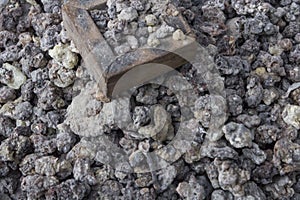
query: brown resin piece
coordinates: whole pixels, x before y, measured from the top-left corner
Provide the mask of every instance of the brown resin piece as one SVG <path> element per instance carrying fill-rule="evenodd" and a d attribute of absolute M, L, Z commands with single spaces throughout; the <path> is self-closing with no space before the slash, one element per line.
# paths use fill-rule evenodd
<path fill-rule="evenodd" d="M 160 39 L 160 45 L 156 48 L 142 47 L 122 55 L 116 55 L 100 32 L 90 15 L 88 11 L 95 8 L 104 8 L 106 5 L 106 1 L 102 0 L 76 0 L 74 1 L 70 1 L 63 6 L 63 17 L 64 25 L 70 38 L 71 38 L 79 51 L 85 63 L 85 65 L 93 78 L 98 83 L 101 96 L 103 101 L 107 101 L 111 98 L 114 87 L 117 82 L 125 73 L 134 68 L 143 64 L 152 63 L 167 65 L 172 68 L 176 68 L 188 62 L 187 60 L 192 59 L 193 53 L 196 46 L 194 36 L 189 26 L 180 14 L 171 17 L 165 21 L 177 29 L 181 29 L 185 34 L 187 36 L 185 40 L 178 41 L 173 39 L 172 36 L 162 39 Z M 138 77 L 136 80 L 136 85 L 141 84 L 166 72 L 164 71 L 159 71 L 156 67 L 156 71 L 152 73 L 150 77 L 147 73 L 142 73 L 142 77 Z M 124 84 L 124 91 L 130 88 L 128 85 Z M 177 9 L 170 4 L 170 10 Z"/>

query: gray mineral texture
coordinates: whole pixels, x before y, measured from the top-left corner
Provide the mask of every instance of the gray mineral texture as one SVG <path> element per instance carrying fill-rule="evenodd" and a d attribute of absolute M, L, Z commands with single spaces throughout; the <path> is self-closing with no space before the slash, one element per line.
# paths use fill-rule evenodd
<path fill-rule="evenodd" d="M 300 129 L 299 117 L 300 115 L 300 107 L 296 105 L 286 105 L 283 111 L 282 115 L 283 119 L 286 123 L 295 127 L 295 128 Z"/>
<path fill-rule="evenodd" d="M 254 138 L 254 136 L 252 132 L 242 124 L 232 122 L 228 124 L 227 124 L 223 127 L 223 131 L 225 135 L 225 137 L 230 143 L 230 144 L 236 148 L 251 147 L 252 145 L 252 141 Z"/>
<path fill-rule="evenodd" d="M 105 1 L 87 0 L 70 1 L 54 0 L 0 0 L 0 200 L 211 200 L 300 200 L 300 0 L 109 0 Z M 130 70 L 123 75 L 115 74 L 111 77 L 122 86 L 128 86 L 128 81 L 140 80 L 145 82 L 138 85 L 130 85 L 130 89 L 120 92 L 108 101 L 101 101 L 103 94 L 100 90 L 101 82 L 88 69 L 93 68 L 84 61 L 97 62 L 107 58 L 100 53 L 74 45 L 79 41 L 91 47 L 104 45 L 95 43 L 99 38 L 91 36 L 73 38 L 78 27 L 83 25 L 85 33 L 98 30 L 115 55 L 115 62 L 122 66 L 122 56 L 126 55 L 125 61 L 137 60 L 141 63 L 153 55 L 173 53 L 147 64 L 147 74 Z M 65 11 L 69 4 L 81 9 L 71 20 L 76 20 L 73 31 L 69 32 L 70 20 L 66 19 Z M 161 73 L 157 78 L 147 77 L 163 62 L 168 73 Z M 178 54 L 187 61 L 174 70 L 172 64 Z M 183 46 L 192 40 L 192 44 L 175 52 L 169 50 L 169 46 Z M 81 55 L 82 50 L 91 51 L 96 54 L 96 59 L 89 55 Z M 84 14 L 89 15 L 93 29 L 84 21 Z M 104 69 L 111 72 L 115 70 L 103 65 Z M 112 83 L 108 90 L 116 90 Z M 142 56 L 136 58 L 137 52 Z"/>

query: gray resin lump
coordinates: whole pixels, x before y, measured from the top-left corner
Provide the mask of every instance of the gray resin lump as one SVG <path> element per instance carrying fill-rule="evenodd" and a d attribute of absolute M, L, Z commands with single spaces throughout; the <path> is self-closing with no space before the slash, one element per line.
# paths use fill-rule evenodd
<path fill-rule="evenodd" d="M 254 138 L 254 136 L 252 132 L 242 124 L 238 124 L 233 122 L 229 122 L 231 123 L 227 124 L 223 127 L 223 131 L 227 140 L 231 143 L 230 144 L 236 148 L 251 147 L 252 145 L 252 141 Z"/>

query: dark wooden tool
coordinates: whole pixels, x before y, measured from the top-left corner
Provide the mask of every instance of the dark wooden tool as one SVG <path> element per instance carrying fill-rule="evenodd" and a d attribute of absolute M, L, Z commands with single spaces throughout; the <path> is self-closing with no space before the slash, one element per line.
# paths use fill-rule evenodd
<path fill-rule="evenodd" d="M 100 32 L 98 28 L 87 11 L 97 8 L 105 8 L 106 4 L 106 0 L 71 0 L 63 6 L 63 22 L 69 36 L 79 51 L 87 67 L 95 81 L 97 81 L 99 85 L 99 89 L 102 95 L 102 100 L 106 101 L 110 99 L 112 95 L 113 89 L 117 81 L 128 71 L 137 66 L 148 63 L 157 63 L 167 65 L 173 68 L 176 68 L 188 62 L 193 53 L 195 46 L 195 38 L 189 26 L 180 13 L 176 17 L 172 16 L 167 23 L 176 28 L 180 29 L 186 34 L 187 38 L 183 41 L 175 41 L 172 36 L 164 39 L 160 39 L 161 45 L 156 48 L 145 48 L 143 47 L 120 56 L 115 55 L 113 51 Z M 142 76 L 146 76 L 137 80 L 137 85 L 141 84 L 141 80 L 146 82 L 147 81 L 154 76 L 159 76 L 162 72 L 156 70 L 149 78 L 146 73 Z M 170 9 L 175 11 L 175 7 L 170 4 Z M 124 85 L 124 90 L 128 89 L 125 83 Z"/>

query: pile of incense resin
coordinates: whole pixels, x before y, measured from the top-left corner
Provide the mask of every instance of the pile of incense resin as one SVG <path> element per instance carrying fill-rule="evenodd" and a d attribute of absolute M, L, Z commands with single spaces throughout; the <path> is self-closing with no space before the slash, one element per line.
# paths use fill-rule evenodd
<path fill-rule="evenodd" d="M 118 56 L 143 46 L 152 47 L 158 47 L 164 39 L 169 37 L 177 41 L 186 39 L 185 33 L 180 29 L 182 25 L 179 11 L 167 1 L 131 1 L 127 0 L 123 1 L 107 1 L 107 8 L 100 10 L 96 9 L 90 11 L 90 14 L 106 40 Z"/>
<path fill-rule="evenodd" d="M 178 8 L 197 36 L 197 40 L 211 55 L 223 80 L 226 97 L 228 119 L 215 137 L 211 138 L 206 129 L 209 121 L 219 122 L 218 118 L 214 120 L 209 119 L 214 104 L 209 104 L 213 97 L 208 90 L 209 84 L 201 79 L 202 74 L 197 72 L 189 65 L 182 66 L 179 71 L 198 93 L 195 116 L 198 124 L 204 128 L 198 130 L 191 145 L 192 149 L 181 156 L 174 162 L 169 162 L 169 166 L 143 173 L 124 173 L 126 168 L 120 170 L 107 164 L 110 160 L 118 155 L 116 151 L 113 157 L 105 155 L 106 140 L 78 136 L 73 130 L 86 124 L 83 120 L 85 115 L 93 121 L 93 116 L 103 112 L 110 116 L 112 111 L 105 102 L 98 101 L 93 93 L 88 105 L 74 108 L 78 116 L 78 123 L 68 125 L 62 124 L 67 118 L 66 113 L 72 102 L 76 105 L 78 95 L 90 80 L 82 60 L 65 33 L 61 16 L 62 1 L 58 0 L 0 0 L 0 183 L 0 199 L 129 199 L 149 200 L 206 199 L 260 199 L 264 200 L 283 199 L 300 200 L 300 177 L 299 173 L 300 147 L 299 121 L 300 105 L 300 5 L 299 0 L 194 0 L 175 0 L 171 2 Z M 168 115 L 171 115 L 174 137 L 157 145 L 156 139 L 129 139 L 129 132 L 123 132 L 115 127 L 106 126 L 102 137 L 106 138 L 117 147 L 109 152 L 122 148 L 129 152 L 131 163 L 136 167 L 146 150 L 156 153 L 159 146 L 166 147 L 180 134 L 176 129 L 177 116 L 187 116 L 186 109 L 175 104 L 164 107 Z M 160 90 L 158 102 L 181 101 L 180 96 L 169 98 L 171 93 L 155 85 L 147 85 L 137 89 L 133 96 L 132 109 L 120 116 L 116 122 L 122 125 L 125 119 L 130 118 L 139 128 L 148 127 L 154 114 L 148 111 L 157 98 L 156 90 Z M 93 124 L 92 130 L 97 130 L 98 126 Z M 86 112 L 80 112 L 82 108 L 86 108 Z M 138 3 L 142 0 L 131 0 Z M 162 156 L 166 159 L 169 154 Z M 101 145 L 94 144 L 101 141 Z"/>

